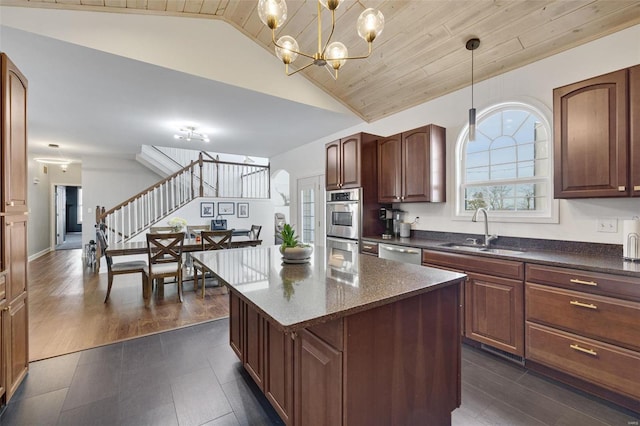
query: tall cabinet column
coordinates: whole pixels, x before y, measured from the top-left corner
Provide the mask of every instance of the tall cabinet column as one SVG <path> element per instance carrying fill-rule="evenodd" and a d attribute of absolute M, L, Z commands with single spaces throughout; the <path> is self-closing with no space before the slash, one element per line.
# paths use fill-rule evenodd
<path fill-rule="evenodd" d="M 1 74 L 0 79 L 0 140 L 2 157 L 0 163 L 1 188 L 0 227 L 0 403 L 6 405 L 26 375 L 28 368 L 28 322 L 27 259 L 27 81 L 25 77 L 4 53 L 0 53 Z"/>

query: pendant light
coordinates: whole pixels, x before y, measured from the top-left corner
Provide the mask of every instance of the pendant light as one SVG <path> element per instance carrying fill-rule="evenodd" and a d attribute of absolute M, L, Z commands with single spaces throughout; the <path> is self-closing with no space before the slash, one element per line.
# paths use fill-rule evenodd
<path fill-rule="evenodd" d="M 480 44 L 480 40 L 477 38 L 470 38 L 466 43 L 466 49 L 471 51 L 471 107 L 469 110 L 469 124 L 468 141 L 474 141 L 476 136 L 476 110 L 474 107 L 473 89 L 474 83 L 474 58 L 473 51 L 477 49 Z"/>

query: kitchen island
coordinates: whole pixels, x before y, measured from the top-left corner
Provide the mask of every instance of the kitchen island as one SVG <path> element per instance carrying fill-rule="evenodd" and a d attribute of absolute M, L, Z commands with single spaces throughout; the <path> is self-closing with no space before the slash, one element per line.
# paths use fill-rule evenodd
<path fill-rule="evenodd" d="M 215 275 L 230 290 L 230 344 L 249 373 L 286 424 L 294 425 L 449 424 L 452 410 L 460 405 L 460 329 L 458 289 L 465 275 L 448 271 L 357 255 L 350 261 L 338 257 L 326 259 L 323 247 L 316 247 L 310 263 L 284 265 L 277 246 L 193 253 L 193 259 Z"/>

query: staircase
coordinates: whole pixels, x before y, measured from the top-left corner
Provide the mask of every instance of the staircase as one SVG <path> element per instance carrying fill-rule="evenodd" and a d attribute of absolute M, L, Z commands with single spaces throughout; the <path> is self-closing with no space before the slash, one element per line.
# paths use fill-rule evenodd
<path fill-rule="evenodd" d="M 196 161 L 192 161 L 176 172 L 107 211 L 104 206 L 96 206 L 96 225 L 104 230 L 110 243 L 124 242 L 148 229 L 152 225 L 165 218 L 197 197 L 270 199 L 270 166 L 220 161 L 200 152 Z"/>

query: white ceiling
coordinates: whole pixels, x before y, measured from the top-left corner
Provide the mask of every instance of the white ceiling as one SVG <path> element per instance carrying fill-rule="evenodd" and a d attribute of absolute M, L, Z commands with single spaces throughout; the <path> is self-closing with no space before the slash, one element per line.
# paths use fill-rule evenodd
<path fill-rule="evenodd" d="M 180 69 L 191 63 L 214 64 L 228 72 L 241 68 L 249 83 L 266 86 L 263 91 L 277 93 L 285 88 L 296 101 L 234 86 L 197 75 L 200 70 L 191 66 L 188 73 L 65 41 L 59 39 L 85 40 L 87 32 L 69 30 L 69 22 L 56 26 L 57 13 L 81 15 L 83 31 L 91 12 L 59 11 L 0 7 L 0 50 L 7 54 L 29 80 L 28 105 L 29 152 L 40 155 L 59 155 L 46 145 L 53 142 L 60 145 L 60 155 L 80 160 L 84 155 L 114 155 L 132 158 L 142 145 L 173 146 L 224 153 L 270 157 L 360 123 L 361 119 L 327 96 L 304 79 L 288 80 L 290 86 L 282 86 L 282 70 L 267 52 L 257 47 L 256 65 L 248 68 L 245 64 L 232 64 L 232 58 L 216 57 L 212 42 L 209 51 L 181 52 L 175 48 L 162 49 L 150 32 L 143 48 L 135 39 L 105 42 L 100 48 L 134 56 L 139 52 L 143 55 L 151 51 L 151 46 L 167 53 L 150 60 Z M 172 137 L 178 128 L 190 124 L 209 135 L 211 143 L 178 141 Z M 46 25 L 33 25 L 33 13 L 51 16 Z M 67 34 L 56 34 L 56 38 L 35 33 L 51 33 L 48 28 L 66 28 Z M 142 20 L 169 19 L 189 22 L 189 18 L 136 16 Z M 226 25 L 222 21 L 206 20 L 206 25 Z M 122 15 L 94 13 L 112 19 Z M 269 65 L 261 67 L 259 62 L 267 60 Z M 19 9 L 20 15 L 12 15 L 13 9 Z M 32 29 L 20 22 L 31 22 Z M 125 32 L 130 29 L 123 26 L 119 30 Z M 29 31 L 14 28 L 27 27 Z M 242 55 L 233 55 L 236 60 Z"/>

